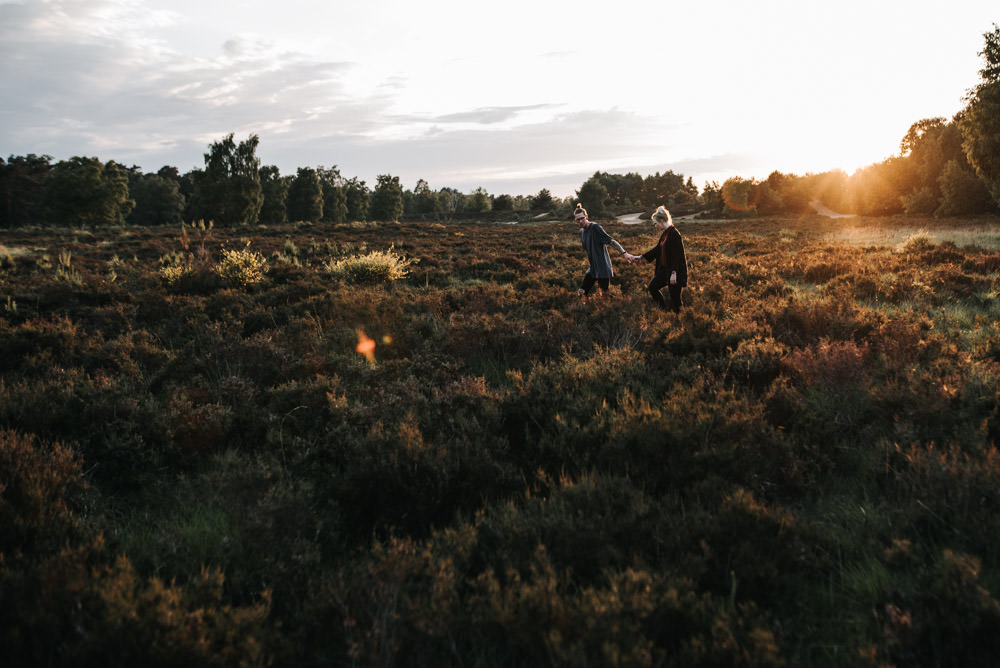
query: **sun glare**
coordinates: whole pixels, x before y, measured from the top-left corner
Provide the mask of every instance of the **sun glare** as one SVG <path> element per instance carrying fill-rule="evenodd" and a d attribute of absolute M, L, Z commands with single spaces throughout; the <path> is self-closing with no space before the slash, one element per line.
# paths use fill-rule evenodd
<path fill-rule="evenodd" d="M 375 361 L 375 356 L 374 352 L 376 347 L 376 342 L 372 339 L 362 330 L 358 328 L 357 333 L 358 342 L 355 349 L 357 353 L 358 353 L 365 357 L 369 362 L 374 363 Z"/>

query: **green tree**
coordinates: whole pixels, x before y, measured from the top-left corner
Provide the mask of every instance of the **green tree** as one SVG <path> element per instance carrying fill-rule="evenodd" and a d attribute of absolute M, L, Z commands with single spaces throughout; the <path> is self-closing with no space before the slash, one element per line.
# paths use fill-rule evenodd
<path fill-rule="evenodd" d="M 463 210 L 466 197 L 463 193 L 453 188 L 447 187 L 443 187 L 437 193 L 438 204 L 440 212 L 449 213 L 455 213 Z"/>
<path fill-rule="evenodd" d="M 282 177 L 278 166 L 267 165 L 261 167 L 259 171 L 260 175 L 261 189 L 263 200 L 259 219 L 266 224 L 279 224 L 287 221 L 287 212 L 286 205 L 290 180 Z"/>
<path fill-rule="evenodd" d="M 724 205 L 722 198 L 722 193 L 719 184 L 715 180 L 710 182 L 706 182 L 702 190 L 701 198 L 703 207 L 708 211 L 716 214 L 721 213 Z"/>
<path fill-rule="evenodd" d="M 553 197 L 548 189 L 542 188 L 535 196 L 531 198 L 530 207 L 531 211 L 542 211 L 549 210 L 553 207 L 554 203 Z"/>
<path fill-rule="evenodd" d="M 129 192 L 136 205 L 126 219 L 129 224 L 142 226 L 179 224 L 182 220 L 185 202 L 179 188 L 179 182 L 153 173 L 143 174 L 133 171 L 129 176 Z"/>
<path fill-rule="evenodd" d="M 317 176 L 320 182 L 323 201 L 323 212 L 322 221 L 327 222 L 346 222 L 348 218 L 348 212 L 347 201 L 344 184 L 344 180 L 336 166 L 329 168 L 321 166 L 317 168 Z"/>
<path fill-rule="evenodd" d="M 618 206 L 636 206 L 642 199 L 643 179 L 638 173 L 629 173 L 624 175 L 601 172 L 594 175 L 607 191 L 609 203 Z"/>
<path fill-rule="evenodd" d="M 639 203 L 648 208 L 653 208 L 662 204 L 670 205 L 672 196 L 678 191 L 685 189 L 684 177 L 669 170 L 663 174 L 657 173 L 644 178 Z"/>
<path fill-rule="evenodd" d="M 492 203 L 487 191 L 480 186 L 465 198 L 463 210 L 467 213 L 484 213 L 491 209 Z"/>
<path fill-rule="evenodd" d="M 128 170 L 113 161 L 102 163 L 98 158 L 74 157 L 68 160 L 61 161 L 54 166 L 45 183 L 45 198 L 52 221 L 59 224 L 78 226 L 109 224 L 124 224 L 135 203 L 129 197 Z"/>
<path fill-rule="evenodd" d="M 502 194 L 492 198 L 492 209 L 495 211 L 512 211 L 514 208 L 514 201 L 513 197 L 507 194 Z"/>
<path fill-rule="evenodd" d="M 590 217 L 594 218 L 604 214 L 607 201 L 609 197 L 606 187 L 601 182 L 601 176 L 599 171 L 586 181 L 584 183 L 576 194 L 576 201 L 581 204 L 587 210 Z"/>
<path fill-rule="evenodd" d="M 197 173 L 194 193 L 200 215 L 224 226 L 231 226 L 255 224 L 258 220 L 263 201 L 259 170 L 260 162 L 256 155 L 259 137 L 252 133 L 246 141 L 235 143 L 234 134 L 230 133 L 222 140 L 211 144 L 209 152 L 204 154 L 205 170 Z"/>
<path fill-rule="evenodd" d="M 963 148 L 968 161 L 987 186 L 995 201 L 1000 204 L 1000 27 L 994 24 L 993 31 L 984 34 L 985 47 L 979 54 L 985 61 L 984 67 L 980 70 L 981 82 L 969 95 L 967 107 L 963 111 L 959 124 L 963 135 Z"/>
<path fill-rule="evenodd" d="M 344 189 L 347 211 L 347 219 L 353 221 L 362 221 L 367 220 L 369 210 L 370 194 L 365 182 L 357 179 L 357 177 L 353 177 L 344 183 Z"/>
<path fill-rule="evenodd" d="M 376 185 L 371 197 L 370 209 L 371 219 L 376 221 L 397 222 L 403 213 L 403 190 L 398 177 L 385 174 L 378 175 Z"/>
<path fill-rule="evenodd" d="M 955 159 L 946 164 L 939 179 L 939 185 L 941 192 L 940 204 L 934 215 L 941 216 L 951 216 L 983 213 L 995 210 L 996 205 L 992 198 L 988 189 L 982 179 L 964 164 L 964 160 Z"/>
<path fill-rule="evenodd" d="M 414 189 L 413 204 L 413 213 L 420 215 L 425 215 L 439 212 L 439 203 L 437 193 L 430 189 L 429 184 L 423 179 L 419 179 Z"/>
<path fill-rule="evenodd" d="M 760 195 L 760 186 L 753 181 L 739 177 L 731 177 L 722 184 L 721 193 L 724 205 L 724 213 L 728 216 L 749 216 L 757 213 L 756 209 Z"/>
<path fill-rule="evenodd" d="M 847 181 L 845 199 L 848 203 L 846 210 L 857 214 L 874 216 L 891 215 L 904 212 L 902 197 L 907 191 L 907 186 L 910 182 L 904 158 L 897 156 L 892 156 L 883 162 L 874 164 L 856 171 Z"/>
<path fill-rule="evenodd" d="M 43 193 L 45 181 L 52 169 L 50 162 L 52 158 L 47 155 L 40 156 L 30 154 L 26 156 L 10 156 L 6 163 L 0 158 L 0 227 L 13 227 L 41 223 L 44 219 Z"/>
<path fill-rule="evenodd" d="M 317 222 L 321 220 L 323 215 L 323 203 L 322 188 L 316 172 L 313 168 L 298 168 L 296 176 L 292 180 L 289 186 L 286 204 L 288 219 L 294 221 L 304 221 Z"/>
<path fill-rule="evenodd" d="M 180 193 L 185 199 L 184 220 L 189 221 L 193 221 L 205 218 L 195 194 L 195 184 L 197 180 L 203 172 L 197 168 L 186 173 L 180 177 L 179 185 Z"/>

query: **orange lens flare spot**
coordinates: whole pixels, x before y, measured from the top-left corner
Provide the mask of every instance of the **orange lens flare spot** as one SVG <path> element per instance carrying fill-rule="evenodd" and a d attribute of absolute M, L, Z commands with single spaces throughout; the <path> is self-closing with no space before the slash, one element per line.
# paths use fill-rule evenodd
<path fill-rule="evenodd" d="M 361 354 L 370 362 L 374 362 L 375 358 L 374 351 L 376 346 L 376 342 L 365 334 L 364 330 L 358 329 L 357 332 L 358 338 L 358 342 L 355 349 L 357 353 Z"/>

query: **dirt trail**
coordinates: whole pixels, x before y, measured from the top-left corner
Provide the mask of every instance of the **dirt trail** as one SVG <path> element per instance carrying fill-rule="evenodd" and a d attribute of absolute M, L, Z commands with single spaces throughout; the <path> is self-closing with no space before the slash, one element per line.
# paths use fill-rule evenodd
<path fill-rule="evenodd" d="M 818 214 L 832 218 L 846 218 L 855 217 L 855 214 L 840 214 L 830 209 L 817 200 L 810 201 L 810 205 Z"/>

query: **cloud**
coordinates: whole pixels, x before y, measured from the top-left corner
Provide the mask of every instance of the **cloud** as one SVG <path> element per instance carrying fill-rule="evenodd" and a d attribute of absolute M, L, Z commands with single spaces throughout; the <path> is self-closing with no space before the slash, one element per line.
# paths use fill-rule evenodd
<path fill-rule="evenodd" d="M 505 122 L 514 119 L 523 112 L 528 111 L 548 109 L 554 105 L 540 104 L 535 105 L 500 107 L 488 107 L 475 109 L 468 111 L 436 116 L 432 118 L 430 122 L 443 124 L 456 123 L 496 124 Z"/>
<path fill-rule="evenodd" d="M 272 42 L 240 35 L 223 41 L 215 58 L 196 57 L 164 48 L 144 49 L 144 45 L 156 42 L 142 31 L 151 21 L 134 4 L 87 0 L 74 2 L 0 4 L 0 53 L 4 106 L 0 145 L 12 153 L 47 152 L 59 158 L 100 153 L 102 158 L 122 160 L 122 154 L 139 159 L 144 152 L 199 139 L 218 138 L 229 132 L 289 131 L 299 124 L 309 125 L 319 118 L 339 128 L 339 132 L 362 134 L 376 130 L 389 101 L 386 93 L 360 98 L 346 89 L 343 81 L 356 65 L 352 63 L 316 59 L 303 54 L 279 50 Z M 200 159 L 200 151 L 180 164 Z M 156 22 L 168 20 L 162 13 Z"/>
<path fill-rule="evenodd" d="M 353 174 L 370 181 L 378 174 L 389 173 L 400 178 L 406 188 L 423 178 L 435 188 L 447 186 L 469 191 L 481 186 L 492 193 L 529 194 L 544 187 L 569 193 L 566 179 L 575 188 L 596 171 L 614 171 L 623 165 L 621 154 L 651 155 L 661 171 L 665 171 L 671 147 L 664 143 L 649 143 L 650 136 L 664 136 L 664 127 L 659 121 L 616 109 L 601 111 L 585 111 L 557 113 L 542 121 L 510 128 L 499 127 L 495 124 L 439 131 L 402 139 L 386 140 L 354 134 L 324 134 L 321 122 L 299 126 L 302 132 L 278 137 L 263 137 L 259 153 L 266 162 L 277 164 L 293 161 L 298 165 L 337 164 L 345 175 Z M 557 180 L 563 187 L 548 184 Z"/>
<path fill-rule="evenodd" d="M 215 56 L 184 54 L 153 40 L 149 24 L 166 25 L 172 17 L 161 13 L 154 21 L 139 14 L 137 5 L 96 0 L 45 5 L 0 5 L 3 30 L 5 117 L 11 120 L 0 129 L 0 145 L 13 153 L 49 153 L 58 159 L 91 154 L 152 170 L 169 163 L 184 171 L 198 166 L 209 144 L 233 131 L 238 137 L 259 133 L 261 162 L 278 165 L 284 174 L 301 166 L 340 165 L 342 173 L 372 181 L 380 173 L 399 175 L 407 185 L 422 177 L 436 184 L 470 190 L 482 185 L 492 192 L 538 192 L 549 179 L 564 180 L 567 173 L 580 183 L 597 169 L 613 169 L 621 152 L 657 152 L 661 147 L 650 145 L 647 138 L 664 134 L 658 122 L 616 109 L 597 111 L 573 110 L 559 104 L 483 105 L 446 114 L 401 113 L 393 109 L 394 93 L 408 85 L 406 76 L 395 71 L 370 84 L 363 95 L 350 85 L 360 65 L 350 61 L 325 59 L 280 47 L 275 41 L 244 33 L 220 39 Z"/>

